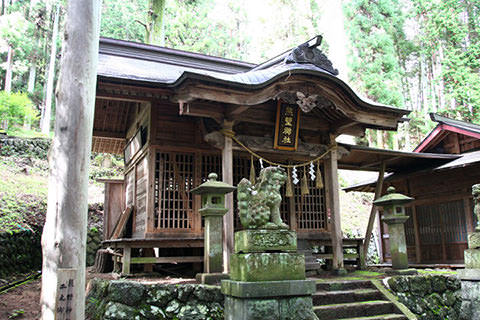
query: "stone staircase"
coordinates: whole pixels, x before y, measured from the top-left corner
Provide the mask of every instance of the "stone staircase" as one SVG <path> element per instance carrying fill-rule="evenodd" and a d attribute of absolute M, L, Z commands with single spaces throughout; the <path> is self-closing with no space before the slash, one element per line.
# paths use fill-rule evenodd
<path fill-rule="evenodd" d="M 406 316 L 371 283 L 373 282 L 366 280 L 359 280 L 357 281 L 334 281 L 317 283 L 317 291 L 313 296 L 314 311 L 319 319 L 326 320 L 332 319 L 353 320 L 409 320 Z"/>

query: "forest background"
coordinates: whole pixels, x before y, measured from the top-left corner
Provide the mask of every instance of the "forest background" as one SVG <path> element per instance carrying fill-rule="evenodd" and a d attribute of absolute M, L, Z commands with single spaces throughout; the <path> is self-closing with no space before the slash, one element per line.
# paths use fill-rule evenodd
<path fill-rule="evenodd" d="M 364 139 L 358 142 L 377 147 L 410 151 L 433 126 L 428 116 L 428 112 L 437 112 L 453 118 L 480 123 L 480 0 L 332 0 L 326 1 L 304 0 L 103 0 L 101 36 L 154 44 L 228 58 L 260 63 L 304 42 L 318 34 L 325 36 L 322 47 L 340 71 L 341 77 L 362 95 L 379 103 L 411 110 L 410 121 L 403 124 L 398 132 L 368 131 Z M 50 134 L 55 112 L 53 94 L 59 66 L 61 40 L 63 32 L 65 1 L 53 0 L 2 0 L 0 23 L 0 80 L 4 90 L 0 92 L 0 124 L 9 134 L 26 135 Z"/>

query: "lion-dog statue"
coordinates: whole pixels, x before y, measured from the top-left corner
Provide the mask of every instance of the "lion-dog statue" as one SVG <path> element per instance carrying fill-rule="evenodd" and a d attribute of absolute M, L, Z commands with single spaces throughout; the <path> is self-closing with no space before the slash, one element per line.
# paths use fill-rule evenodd
<path fill-rule="evenodd" d="M 237 189 L 237 193 L 240 221 L 243 227 L 247 229 L 288 229 L 288 225 L 282 222 L 280 211 L 280 206 L 282 199 L 280 192 L 280 188 L 285 182 L 287 178 L 285 170 L 280 167 L 268 167 L 261 170 L 260 175 L 255 185 L 245 178 L 240 181 Z"/>

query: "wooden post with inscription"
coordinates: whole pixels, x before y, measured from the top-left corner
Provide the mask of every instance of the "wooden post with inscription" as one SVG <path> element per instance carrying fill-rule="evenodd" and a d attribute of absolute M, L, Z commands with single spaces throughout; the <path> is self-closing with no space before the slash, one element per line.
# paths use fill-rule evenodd
<path fill-rule="evenodd" d="M 48 206 L 42 238 L 43 265 L 42 270 L 41 319 L 47 320 L 56 319 L 81 320 L 85 319 L 85 268 L 88 197 L 88 173 L 91 152 L 98 55 L 100 20 L 100 1 L 68 1 L 60 73 L 57 88 L 55 135 L 50 152 L 50 172 L 48 190 Z"/>

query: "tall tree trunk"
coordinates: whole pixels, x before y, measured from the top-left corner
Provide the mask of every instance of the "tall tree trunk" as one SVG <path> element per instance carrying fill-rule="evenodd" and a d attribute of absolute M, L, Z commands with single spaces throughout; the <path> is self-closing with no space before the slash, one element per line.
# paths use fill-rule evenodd
<path fill-rule="evenodd" d="M 166 0 L 150 0 L 150 6 L 146 30 L 146 37 L 147 43 L 152 44 L 163 46 L 165 45 L 164 26 L 164 15 Z"/>
<path fill-rule="evenodd" d="M 63 292 L 61 285 L 67 284 L 71 279 L 73 299 L 71 319 L 85 319 L 84 311 L 85 301 L 85 254 L 86 240 L 88 172 L 92 135 L 99 36 L 100 0 L 70 0 L 68 4 L 62 60 L 57 90 L 57 107 L 55 129 L 55 137 L 52 145 L 48 194 L 48 207 L 42 239 L 43 258 L 41 303 L 43 320 L 58 319 L 65 319 L 65 314 L 60 314 L 61 310 L 57 308 L 57 293 Z"/>
<path fill-rule="evenodd" d="M 55 73 L 56 51 L 56 42 L 58 34 L 58 25 L 60 5 L 57 5 L 54 17 L 54 21 L 53 28 L 51 44 L 50 56 L 48 72 L 47 85 L 46 95 L 44 105 L 44 111 L 42 115 L 41 123 L 40 127 L 42 133 L 47 134 L 50 132 L 50 126 L 51 116 L 52 102 L 54 83 Z"/>
<path fill-rule="evenodd" d="M 4 90 L 7 92 L 11 92 L 12 75 L 13 69 L 13 48 L 9 44 L 7 51 L 6 73 L 5 77 Z"/>

